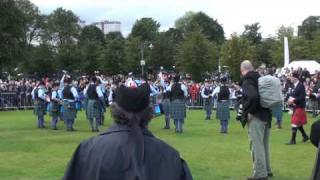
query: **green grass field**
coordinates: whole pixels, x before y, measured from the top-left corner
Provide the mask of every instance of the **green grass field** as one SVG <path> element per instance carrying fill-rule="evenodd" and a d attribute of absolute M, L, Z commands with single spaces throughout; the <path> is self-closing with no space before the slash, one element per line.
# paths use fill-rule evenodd
<path fill-rule="evenodd" d="M 35 117 L 33 116 L 31 111 L 16 111 L 12 112 L 0 112 L 0 180 L 52 180 L 59 179 L 63 176 L 64 170 L 71 156 L 79 142 L 90 137 L 96 135 L 89 130 L 89 125 L 84 116 L 84 112 L 80 112 L 75 124 L 77 132 L 66 132 L 64 126 L 63 122 L 59 122 L 59 130 L 55 131 L 48 129 L 37 129 Z M 222 180 L 227 179 L 242 180 L 251 175 L 252 171 L 252 164 L 249 149 L 247 134 L 247 130 L 242 128 L 240 124 L 232 118 L 228 135 L 219 134 L 219 124 L 218 120 L 204 121 L 204 112 L 199 110 L 188 111 L 188 117 L 184 128 L 186 133 L 180 134 L 175 134 L 173 128 L 169 130 L 162 129 L 164 121 L 162 116 L 152 120 L 150 128 L 155 135 L 180 151 L 182 157 L 187 161 L 195 180 Z M 286 113 L 284 122 L 283 129 L 279 130 L 272 126 L 270 145 L 271 143 L 271 163 L 275 177 L 271 179 L 278 180 L 306 180 L 310 177 L 314 163 L 316 149 L 309 143 L 301 143 L 301 134 L 298 134 L 297 142 L 300 142 L 295 146 L 286 146 L 285 143 L 290 139 L 290 128 L 289 117 Z M 105 130 L 112 122 L 107 112 L 106 126 L 99 129 Z M 310 126 L 314 119 L 309 118 L 309 123 L 306 130 L 309 132 Z M 50 124 L 48 115 L 46 118 L 46 125 Z"/>

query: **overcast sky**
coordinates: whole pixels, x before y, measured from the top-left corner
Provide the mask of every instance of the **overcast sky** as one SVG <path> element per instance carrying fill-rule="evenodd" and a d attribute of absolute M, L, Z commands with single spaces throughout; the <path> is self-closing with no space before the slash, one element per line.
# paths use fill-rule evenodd
<path fill-rule="evenodd" d="M 162 31 L 174 26 L 174 21 L 178 18 L 184 15 L 186 11 L 202 11 L 218 21 L 223 26 L 226 36 L 229 37 L 231 33 L 236 32 L 240 33 L 244 30 L 243 25 L 256 22 L 260 22 L 261 26 L 261 31 L 264 37 L 275 34 L 276 30 L 282 25 L 288 26 L 292 26 L 296 29 L 304 19 L 311 15 L 320 15 L 320 0 L 174 0 L 87 0 L 30 0 L 39 7 L 42 13 L 48 14 L 58 7 L 62 7 L 71 10 L 78 15 L 81 20 L 85 20 L 87 24 L 102 20 L 108 20 L 121 21 L 122 25 L 122 33 L 126 36 L 131 30 L 132 26 L 137 19 L 144 17 L 151 17 L 160 22 Z"/>

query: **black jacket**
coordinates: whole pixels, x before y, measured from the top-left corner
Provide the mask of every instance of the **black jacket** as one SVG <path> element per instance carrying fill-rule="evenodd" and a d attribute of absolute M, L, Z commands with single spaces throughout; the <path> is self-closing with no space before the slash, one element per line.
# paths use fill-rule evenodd
<path fill-rule="evenodd" d="M 312 124 L 310 138 L 313 145 L 318 148 L 318 153 L 316 157 L 316 161 L 313 172 L 311 180 L 319 180 L 320 178 L 320 148 L 319 144 L 320 134 L 320 121 L 317 121 Z"/>
<path fill-rule="evenodd" d="M 68 180 L 128 180 L 126 177 L 126 171 L 124 163 L 124 157 L 128 141 L 127 141 L 131 130 L 128 126 L 122 125 L 114 125 L 106 132 L 83 142 L 79 145 L 72 158 L 67 168 L 63 179 Z M 144 144 L 144 162 L 140 164 L 137 158 L 133 157 L 130 169 L 138 178 L 133 180 L 192 180 L 192 177 L 187 165 L 180 157 L 179 153 L 175 149 L 153 136 L 149 130 L 143 128 Z"/>
<path fill-rule="evenodd" d="M 242 83 L 243 97 L 242 95 L 243 113 L 243 121 L 242 123 L 244 127 L 248 119 L 248 115 L 249 113 L 257 117 L 261 120 L 270 123 L 272 118 L 270 109 L 265 108 L 261 107 L 260 103 L 260 99 L 258 89 L 258 79 L 260 76 L 257 72 L 251 71 L 244 76 Z"/>
<path fill-rule="evenodd" d="M 303 85 L 300 81 L 290 94 L 291 97 L 295 98 L 295 102 L 294 100 L 295 105 L 294 108 L 305 108 L 306 104 L 306 94 L 304 85 Z"/>

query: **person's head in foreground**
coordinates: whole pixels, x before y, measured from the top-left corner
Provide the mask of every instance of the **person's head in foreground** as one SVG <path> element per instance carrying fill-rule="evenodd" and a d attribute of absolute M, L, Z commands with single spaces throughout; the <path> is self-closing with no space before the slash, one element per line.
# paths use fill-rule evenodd
<path fill-rule="evenodd" d="M 64 179 L 67 180 L 132 180 L 191 180 L 192 177 L 187 165 L 180 157 L 179 153 L 175 149 L 153 136 L 151 132 L 147 129 L 148 124 L 153 116 L 153 109 L 151 105 L 149 96 L 150 92 L 150 88 L 148 84 L 142 84 L 141 86 L 132 88 L 120 86 L 116 98 L 116 102 L 111 105 L 111 114 L 115 123 L 105 132 L 97 136 L 83 142 L 79 145 L 72 158 L 65 172 Z"/>

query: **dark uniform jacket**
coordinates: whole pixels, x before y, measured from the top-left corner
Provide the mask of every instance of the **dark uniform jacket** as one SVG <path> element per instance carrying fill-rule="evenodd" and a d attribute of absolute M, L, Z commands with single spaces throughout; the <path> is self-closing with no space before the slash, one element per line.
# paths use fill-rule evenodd
<path fill-rule="evenodd" d="M 295 102 L 294 100 L 295 105 L 294 108 L 305 108 L 306 104 L 306 94 L 304 85 L 300 82 L 299 82 L 290 95 L 291 97 L 295 98 Z"/>
<path fill-rule="evenodd" d="M 243 97 L 242 95 L 243 113 L 243 123 L 242 121 L 243 126 L 245 125 L 248 119 L 248 115 L 249 113 L 255 116 L 261 120 L 270 123 L 272 118 L 271 112 L 268 108 L 264 108 L 260 105 L 260 101 L 258 89 L 258 79 L 260 76 L 257 72 L 251 71 L 244 76 L 242 83 Z"/>
<path fill-rule="evenodd" d="M 106 132 L 83 142 L 79 145 L 72 158 L 67 168 L 63 179 L 68 180 L 129 180 L 126 177 L 126 171 L 124 163 L 125 154 L 129 136 L 132 129 L 124 125 L 114 125 Z M 130 180 L 192 180 L 191 174 L 186 163 L 180 158 L 179 154 L 175 149 L 153 136 L 151 132 L 146 129 L 143 129 L 144 143 L 144 162 L 140 164 L 138 158 L 133 157 L 130 169 L 136 176 L 136 178 L 130 178 Z"/>
<path fill-rule="evenodd" d="M 311 180 L 319 180 L 320 178 L 320 148 L 319 144 L 320 136 L 320 121 L 318 120 L 312 124 L 310 138 L 313 145 L 318 148 L 318 153 L 316 157 L 316 161 L 313 172 Z"/>

